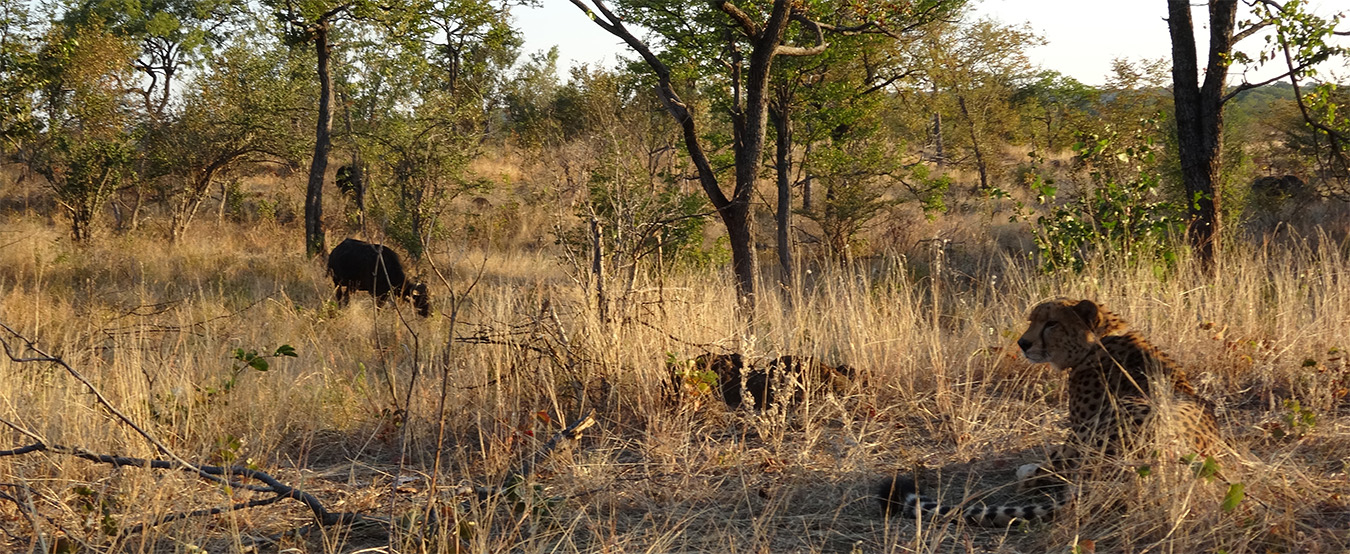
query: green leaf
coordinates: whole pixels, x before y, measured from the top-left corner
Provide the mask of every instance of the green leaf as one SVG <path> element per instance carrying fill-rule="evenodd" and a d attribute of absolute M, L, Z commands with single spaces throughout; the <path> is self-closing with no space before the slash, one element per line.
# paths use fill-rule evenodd
<path fill-rule="evenodd" d="M 268 371 L 269 365 L 266 359 L 262 357 L 255 357 L 247 361 L 248 365 L 253 368 L 259 371 L 263 372 Z"/>
<path fill-rule="evenodd" d="M 296 357 L 298 356 L 296 352 L 295 348 L 288 344 L 283 344 L 276 349 L 274 356 L 279 356 Z"/>
<path fill-rule="evenodd" d="M 1245 497 L 1245 485 L 1242 483 L 1233 483 L 1230 486 L 1221 504 L 1221 509 L 1226 512 L 1232 512 Z"/>
<path fill-rule="evenodd" d="M 1206 456 L 1203 462 L 1193 464 L 1192 468 L 1197 478 L 1202 478 L 1211 482 L 1215 479 L 1219 472 L 1219 466 L 1216 460 L 1211 456 Z"/>

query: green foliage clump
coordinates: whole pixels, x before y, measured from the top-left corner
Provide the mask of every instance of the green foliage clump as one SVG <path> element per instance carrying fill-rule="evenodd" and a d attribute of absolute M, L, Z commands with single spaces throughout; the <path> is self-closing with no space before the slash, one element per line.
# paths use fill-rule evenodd
<path fill-rule="evenodd" d="M 1161 262 L 1165 268 L 1175 265 L 1177 252 L 1172 239 L 1182 227 L 1183 205 L 1165 198 L 1158 174 L 1152 170 L 1158 146 L 1153 137 L 1159 132 L 1156 118 L 1144 122 L 1129 138 L 1115 133 L 1104 134 L 1082 133 L 1074 145 L 1076 164 L 1086 171 L 1089 185 L 1078 195 L 1064 202 L 1058 202 L 1059 189 L 1054 179 L 1033 170 L 1026 175 L 1027 185 L 1047 212 L 1036 216 L 1032 210 L 1020 204 L 1012 219 L 1032 222 L 1033 239 L 1041 257 L 1042 269 L 1048 272 L 1063 270 L 1082 271 L 1091 256 L 1101 256 L 1131 263 L 1143 261 Z M 994 196 L 1009 196 L 1005 191 L 995 190 Z"/>
<path fill-rule="evenodd" d="M 1275 426 L 1270 429 L 1271 436 L 1276 439 L 1282 439 L 1286 437 L 1301 438 L 1307 435 L 1316 426 L 1317 420 L 1316 414 L 1310 409 L 1301 405 L 1297 399 L 1286 399 L 1283 404 L 1286 411 L 1282 416 L 1283 427 Z"/>
<path fill-rule="evenodd" d="M 661 266 L 677 265 L 702 266 L 713 261 L 713 253 L 703 247 L 704 230 L 710 210 L 702 193 L 682 191 L 676 187 L 627 184 L 602 169 L 594 172 L 588 187 L 589 200 L 576 215 L 583 220 L 594 219 L 599 226 L 603 250 L 621 266 L 626 266 L 635 271 L 638 264 L 649 258 L 658 257 Z M 588 228 L 578 228 L 561 235 L 560 241 L 589 254 L 594 242 Z"/>
<path fill-rule="evenodd" d="M 47 180 L 58 201 L 70 217 L 73 236 L 78 242 L 91 238 L 99 211 L 121 185 L 135 177 L 133 169 L 134 149 L 127 135 L 120 134 L 113 139 L 89 141 L 67 135 L 57 135 L 45 148 L 34 153 L 30 160 L 30 166 Z"/>

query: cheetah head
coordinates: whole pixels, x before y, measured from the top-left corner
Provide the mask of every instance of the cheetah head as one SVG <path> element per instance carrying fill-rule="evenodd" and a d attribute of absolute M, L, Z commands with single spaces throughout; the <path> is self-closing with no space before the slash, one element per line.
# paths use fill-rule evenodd
<path fill-rule="evenodd" d="M 1030 326 L 1017 342 L 1029 360 L 1035 363 L 1050 363 L 1061 369 L 1071 367 L 1083 359 L 1100 338 L 1123 328 L 1125 323 L 1090 300 L 1077 301 L 1065 298 L 1059 298 L 1036 305 L 1029 314 Z"/>

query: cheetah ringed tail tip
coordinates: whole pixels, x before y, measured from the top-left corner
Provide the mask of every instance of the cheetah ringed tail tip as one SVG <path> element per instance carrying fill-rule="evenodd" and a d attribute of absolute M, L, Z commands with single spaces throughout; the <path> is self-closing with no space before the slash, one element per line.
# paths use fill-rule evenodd
<path fill-rule="evenodd" d="M 877 494 L 884 514 L 889 517 L 895 515 L 907 518 L 914 518 L 918 515 L 948 517 L 959 510 L 961 517 L 971 524 L 989 526 L 1005 526 L 1018 521 L 1042 521 L 1052 519 L 1067 503 L 1067 496 L 1036 502 L 1012 505 L 987 505 L 976 501 L 962 510 L 959 505 L 944 504 L 924 498 L 919 494 L 914 480 L 907 477 L 897 477 L 884 482 L 878 487 Z"/>

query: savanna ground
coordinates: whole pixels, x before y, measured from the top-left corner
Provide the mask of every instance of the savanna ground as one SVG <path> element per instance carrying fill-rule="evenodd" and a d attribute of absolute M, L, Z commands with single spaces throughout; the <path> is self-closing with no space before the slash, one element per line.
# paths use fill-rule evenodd
<path fill-rule="evenodd" d="M 916 217 L 908 236 L 849 269 L 808 262 L 800 292 L 786 299 L 767 282 L 753 326 L 737 315 L 729 270 L 714 267 L 639 278 L 630 295 L 615 295 L 602 320 L 585 273 L 548 244 L 545 213 L 513 218 L 527 238 L 508 245 L 440 239 L 417 269 L 432 284 L 434 315 L 420 320 L 406 308 L 377 310 L 368 296 L 338 308 L 321 261 L 304 258 L 299 222 L 203 220 L 177 245 L 152 230 L 103 235 L 88 245 L 72 245 L 50 206 L 9 197 L 0 220 L 0 322 L 79 371 L 121 412 L 185 460 L 212 465 L 249 464 L 316 496 L 330 509 L 387 518 L 393 539 L 335 527 L 303 538 L 281 534 L 312 522 L 309 510 L 295 501 L 178 520 L 131 532 L 132 527 L 171 514 L 264 498 L 242 489 L 212 485 L 188 473 L 102 465 L 50 451 L 0 457 L 0 550 L 20 552 L 421 552 L 1343 552 L 1350 548 L 1350 402 L 1350 290 L 1342 232 L 1235 241 L 1209 274 L 1183 258 L 1176 268 L 1089 266 L 1083 273 L 1042 274 L 1013 246 L 1006 214 L 982 205 L 929 224 Z M 958 521 L 883 519 L 873 495 L 876 484 L 897 471 L 918 474 L 923 490 L 952 502 L 979 491 L 1019 499 L 1004 487 L 1019 464 L 1037 460 L 1062 434 L 1063 375 L 1021 359 L 1014 344 L 1031 304 L 1060 295 L 1093 298 L 1122 316 L 1185 366 L 1200 393 L 1214 401 L 1233 450 L 1218 460 L 1220 475 L 1198 475 L 1182 463 L 1160 463 L 1149 475 L 1087 483 L 1075 508 L 1054 522 L 995 529 L 971 528 Z M 41 441 L 107 454 L 164 458 L 150 443 L 99 405 L 89 389 L 58 365 L 0 360 L 1 450 Z M 754 356 L 809 355 L 860 369 L 855 388 L 784 409 L 734 412 L 695 385 L 673 394 L 666 362 L 734 349 Z M 483 502 L 456 493 L 462 484 L 495 486 L 555 432 L 587 411 L 599 422 L 569 449 L 544 460 L 525 486 Z M 265 373 L 243 365 L 234 349 L 270 354 L 286 344 L 298 355 L 271 357 Z M 1244 486 L 1240 503 L 1223 506 L 1234 483 Z M 24 342 L 9 334 L 4 341 L 20 356 Z M 949 244 L 913 240 L 927 236 L 957 237 Z"/>

